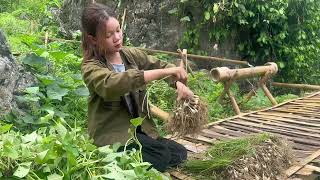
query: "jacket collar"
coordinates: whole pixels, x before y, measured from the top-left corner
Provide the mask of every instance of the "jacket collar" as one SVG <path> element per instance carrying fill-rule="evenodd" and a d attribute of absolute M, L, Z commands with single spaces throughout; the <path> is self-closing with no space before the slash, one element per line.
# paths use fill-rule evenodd
<path fill-rule="evenodd" d="M 121 49 L 120 51 L 120 55 L 124 64 L 126 68 L 126 70 L 129 69 L 136 69 L 138 68 L 136 64 L 130 57 L 131 56 L 127 54 L 127 52 Z M 99 59 L 100 63 L 104 64 L 109 70 L 114 71 L 113 65 L 110 63 L 108 61 L 104 56 L 101 56 Z"/>

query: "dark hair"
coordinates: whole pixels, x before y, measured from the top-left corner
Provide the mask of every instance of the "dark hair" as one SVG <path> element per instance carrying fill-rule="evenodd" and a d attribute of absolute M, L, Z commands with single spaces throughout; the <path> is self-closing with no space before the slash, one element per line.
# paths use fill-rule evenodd
<path fill-rule="evenodd" d="M 114 11 L 109 7 L 105 5 L 97 3 L 92 3 L 86 7 L 85 8 L 82 15 L 81 19 L 82 33 L 82 46 L 83 50 L 84 60 L 90 59 L 94 57 L 98 58 L 99 54 L 96 54 L 100 51 L 95 46 L 90 43 L 88 36 L 89 35 L 96 37 L 97 33 L 97 29 L 101 29 L 102 31 L 106 31 L 105 28 L 104 23 L 111 17 L 117 18 L 116 17 L 116 15 Z"/>

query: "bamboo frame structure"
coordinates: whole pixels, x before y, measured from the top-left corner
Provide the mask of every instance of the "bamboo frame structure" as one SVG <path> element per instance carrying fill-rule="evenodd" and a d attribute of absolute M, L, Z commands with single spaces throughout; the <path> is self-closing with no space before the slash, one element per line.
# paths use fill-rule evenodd
<path fill-rule="evenodd" d="M 259 82 L 259 86 L 263 91 L 273 105 L 276 105 L 277 103 L 275 99 L 270 92 L 266 85 L 266 81 L 273 75 L 277 73 L 278 69 L 276 63 L 270 62 L 266 64 L 267 65 L 248 68 L 234 69 L 229 69 L 228 67 L 224 67 L 214 68 L 210 71 L 210 73 L 214 81 L 219 82 L 223 82 L 224 84 L 224 90 L 221 95 L 219 101 L 221 102 L 225 95 L 226 94 L 228 95 L 232 104 L 234 111 L 238 114 L 242 113 L 241 112 L 239 107 L 234 96 L 231 91 L 230 88 L 232 84 L 235 80 L 243 79 L 255 77 L 261 77 Z M 255 90 L 251 90 L 248 94 L 245 100 L 246 101 L 250 100 L 251 97 L 255 95 Z"/>

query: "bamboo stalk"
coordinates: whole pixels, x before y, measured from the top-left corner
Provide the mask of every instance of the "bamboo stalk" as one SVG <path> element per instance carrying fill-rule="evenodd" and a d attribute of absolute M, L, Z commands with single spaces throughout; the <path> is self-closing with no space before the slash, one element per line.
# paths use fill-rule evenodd
<path fill-rule="evenodd" d="M 46 30 L 45 37 L 45 48 L 47 48 L 49 36 L 49 32 L 47 31 Z"/>
<path fill-rule="evenodd" d="M 170 114 L 153 105 L 151 103 L 150 106 L 151 114 L 152 114 L 164 121 L 168 121 L 170 117 Z"/>
<path fill-rule="evenodd" d="M 249 66 L 249 63 L 246 61 L 239 60 L 235 60 L 223 58 L 214 57 L 210 56 L 203 56 L 192 54 L 188 54 L 188 57 L 194 60 L 200 60 L 215 61 L 228 64 L 235 64 L 240 65 Z M 138 47 L 136 48 L 152 54 L 157 53 L 161 53 L 176 56 L 180 56 L 179 53 L 171 52 L 169 51 L 157 50 L 146 48 L 142 48 Z M 70 40 L 59 38 L 49 38 L 48 40 L 49 42 L 53 41 L 57 41 L 75 43 L 81 43 L 81 41 L 75 40 Z M 23 54 L 19 52 L 16 52 L 12 54 L 19 56 L 17 55 Z M 38 38 L 44 39 L 44 37 L 40 37 Z M 125 46 L 123 47 L 127 47 L 129 46 Z"/>
<path fill-rule="evenodd" d="M 121 29 L 124 30 L 124 24 L 126 16 L 126 9 L 125 7 L 123 14 L 122 19 L 121 17 L 122 20 L 121 25 Z"/>
<path fill-rule="evenodd" d="M 279 123 L 276 119 L 272 118 L 267 118 L 263 117 L 264 120 L 260 120 L 255 118 L 241 117 L 239 117 L 240 119 L 243 118 L 242 119 L 257 123 L 261 123 L 273 126 L 278 126 L 284 128 L 288 128 L 297 130 L 302 131 L 314 133 L 318 134 L 319 132 L 319 130 L 309 129 L 311 128 L 305 128 L 301 126 L 297 125 L 296 126 L 292 125 L 289 123 Z"/>
<path fill-rule="evenodd" d="M 231 101 L 233 107 L 237 115 L 241 114 L 239 106 L 238 106 L 236 101 L 230 89 L 229 90 L 228 88 L 227 93 Z"/>
<path fill-rule="evenodd" d="M 319 150 L 315 152 L 300 162 L 299 163 L 298 165 L 295 165 L 286 170 L 286 172 L 285 172 L 287 176 L 288 177 L 289 177 L 298 171 L 314 159 L 320 156 L 320 150 Z"/>
<path fill-rule="evenodd" d="M 265 94 L 273 105 L 277 105 L 278 103 L 277 102 L 268 89 L 264 83 L 261 87 Z"/>
<path fill-rule="evenodd" d="M 316 85 L 302 84 L 294 84 L 286 83 L 272 82 L 271 85 L 274 86 L 288 88 L 294 88 L 308 90 L 320 90 L 320 86 Z"/>
<path fill-rule="evenodd" d="M 188 54 L 188 56 L 189 58 L 201 60 L 214 61 L 225 63 L 231 64 L 235 64 L 248 66 L 250 64 L 246 61 L 238 60 L 234 60 L 230 59 L 222 58 L 207 56 L 196 55 L 192 54 Z M 155 53 L 161 53 L 175 56 L 179 56 L 179 53 L 171 52 L 170 51 L 156 50 L 145 48 L 137 48 L 139 49 L 147 52 L 152 54 Z"/>
<path fill-rule="evenodd" d="M 192 77 L 195 77 L 191 68 L 188 63 L 187 54 L 187 49 L 183 49 L 183 51 L 182 51 L 179 49 L 177 50 L 180 55 L 182 63 L 183 63 L 183 68 L 186 68 L 187 72 L 191 74 Z"/>
<path fill-rule="evenodd" d="M 264 75 L 268 72 L 272 75 L 277 73 L 278 69 L 276 64 L 271 62 L 264 66 L 260 66 L 247 68 L 235 69 L 230 69 L 226 67 L 213 68 L 210 72 L 213 78 L 213 80 L 218 82 L 222 81 L 226 81 L 231 79 L 235 80 L 239 79 L 243 79 L 251 77 L 263 76 Z"/>

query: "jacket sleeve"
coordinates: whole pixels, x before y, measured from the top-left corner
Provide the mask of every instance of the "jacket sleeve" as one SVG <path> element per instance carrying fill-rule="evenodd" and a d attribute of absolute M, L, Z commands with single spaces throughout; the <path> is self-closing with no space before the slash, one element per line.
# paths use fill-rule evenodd
<path fill-rule="evenodd" d="M 130 53 L 139 67 L 139 69 L 148 70 L 156 69 L 160 69 L 167 68 L 176 67 L 174 64 L 168 63 L 160 60 L 152 56 L 148 55 L 144 52 L 138 49 L 134 48 L 130 48 Z M 175 88 L 176 86 L 175 84 L 176 82 L 173 77 L 169 76 L 171 77 L 166 78 L 165 80 L 170 86 Z"/>
<path fill-rule="evenodd" d="M 109 101 L 118 100 L 120 96 L 121 96 L 130 91 L 139 88 L 145 84 L 144 79 L 144 75 L 143 70 L 131 69 L 120 73 L 111 71 L 107 68 L 102 67 L 95 63 L 94 60 L 88 61 L 83 63 L 81 68 L 84 81 L 87 86 L 89 90 L 94 92 L 104 99 L 105 101 Z"/>

